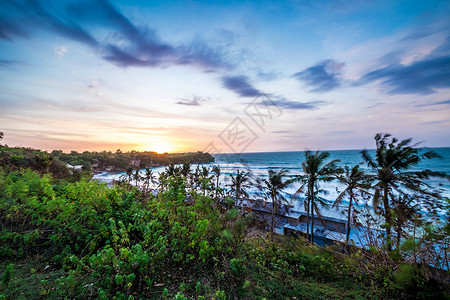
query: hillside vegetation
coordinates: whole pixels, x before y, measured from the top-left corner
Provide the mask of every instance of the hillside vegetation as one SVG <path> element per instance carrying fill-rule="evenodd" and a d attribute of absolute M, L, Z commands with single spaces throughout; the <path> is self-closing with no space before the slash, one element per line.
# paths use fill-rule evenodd
<path fill-rule="evenodd" d="M 219 203 L 210 197 L 193 191 L 188 193 L 182 176 L 172 176 L 165 189 L 156 196 L 144 193 L 128 185 L 109 187 L 96 181 L 62 182 L 56 183 L 48 174 L 42 175 L 30 170 L 5 171 L 0 169 L 0 270 L 2 278 L 0 297 L 11 299 L 34 299 L 46 296 L 54 298 L 146 299 L 282 299 L 294 297 L 316 299 L 343 299 L 424 298 L 446 296 L 446 286 L 426 276 L 420 267 L 398 262 L 387 265 L 380 262 L 381 255 L 371 260 L 360 251 L 354 251 L 352 255 L 343 255 L 336 252 L 339 248 L 329 249 L 312 246 L 302 239 L 292 240 L 280 237 L 271 242 L 263 237 L 248 236 L 248 231 L 258 226 L 251 216 L 245 216 L 234 206 L 231 198 L 226 198 L 224 203 Z"/>
<path fill-rule="evenodd" d="M 375 161 L 363 150 L 362 155 L 375 172 L 366 175 L 357 167 L 341 169 L 334 161 L 325 163 L 328 153 L 305 153 L 304 174 L 285 180 L 286 170 L 269 170 L 267 179 L 257 183 L 272 205 L 271 220 L 263 220 L 241 205 L 243 198 L 250 199 L 246 190 L 252 187 L 249 173 L 240 171 L 230 175 L 231 183 L 226 187 L 220 186 L 221 171 L 218 166 L 197 168 L 193 172 L 189 163 L 178 166 L 171 164 L 156 178 L 149 167 L 143 174 L 132 169 L 129 165 L 147 164 L 146 158 L 158 156 L 135 153 L 79 153 L 64 154 L 58 151 L 50 153 L 26 148 L 0 147 L 0 299 L 234 299 L 450 299 L 448 247 L 450 234 L 449 200 L 430 190 L 422 180 L 434 175 L 448 179 L 448 175 L 427 170 L 411 172 L 407 169 L 423 158 L 432 158 L 436 156 L 432 151 L 420 154 L 419 150 L 407 146 L 408 141 L 387 140 L 388 136 L 376 135 L 377 155 Z M 305 205 L 310 208 L 326 204 L 320 196 L 319 181 L 336 180 L 347 183 L 349 199 L 356 201 L 359 195 L 371 195 L 381 221 L 366 219 L 385 229 L 385 234 L 374 236 L 366 249 L 357 248 L 347 241 L 323 248 L 314 244 L 313 221 L 308 239 L 279 236 L 274 233 L 275 221 L 274 216 L 284 199 L 280 191 L 295 180 L 307 186 Z M 66 163 L 74 164 L 95 162 L 103 166 L 120 165 L 121 157 L 127 164 L 127 176 L 113 186 L 93 180 L 89 171 L 78 172 L 67 168 Z M 180 160 L 209 160 L 209 154 L 199 153 L 175 156 Z M 397 196 L 390 191 L 401 184 L 412 193 Z M 174 156 L 168 155 L 159 156 L 173 163 Z M 417 208 L 417 203 L 425 205 L 425 214 Z"/>
<path fill-rule="evenodd" d="M 97 152 L 89 152 L 87 151 L 80 153 L 74 150 L 69 153 L 65 153 L 60 150 L 55 150 L 50 153 L 36 149 L 20 147 L 9 147 L 5 145 L 0 145 L 0 165 L 13 169 L 30 168 L 43 174 L 49 172 L 58 178 L 63 178 L 68 177 L 70 172 L 66 167 L 66 163 L 75 166 L 82 166 L 82 170 L 98 172 L 103 171 L 124 171 L 128 168 L 141 169 L 148 167 L 163 166 L 172 164 L 195 163 L 207 163 L 214 162 L 214 158 L 208 153 L 199 152 L 179 153 L 169 153 L 159 154 L 155 152 L 141 152 L 133 151 L 124 153 L 118 150 L 114 153 L 109 151 Z"/>

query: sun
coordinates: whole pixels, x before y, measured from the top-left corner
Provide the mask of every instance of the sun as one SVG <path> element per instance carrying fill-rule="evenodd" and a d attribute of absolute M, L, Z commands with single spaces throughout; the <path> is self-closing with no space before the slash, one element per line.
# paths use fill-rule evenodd
<path fill-rule="evenodd" d="M 153 144 L 147 147 L 149 151 L 153 151 L 158 153 L 160 154 L 167 153 L 165 152 L 170 153 L 174 151 L 174 149 L 173 145 L 167 142 L 163 141 L 159 141 L 159 142 Z"/>

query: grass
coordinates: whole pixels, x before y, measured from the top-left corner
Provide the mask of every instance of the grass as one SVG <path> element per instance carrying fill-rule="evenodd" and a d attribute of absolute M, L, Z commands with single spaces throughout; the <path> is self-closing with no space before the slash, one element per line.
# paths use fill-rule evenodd
<path fill-rule="evenodd" d="M 3 280 L 7 268 L 12 262 L 13 266 L 13 269 L 10 280 L 6 284 L 2 283 L 0 290 L 0 298 L 24 300 L 35 299 L 40 299 L 48 294 L 50 290 L 55 288 L 56 279 L 60 278 L 64 273 L 64 271 L 56 268 L 51 264 L 49 264 L 50 258 L 45 258 L 41 256 L 37 256 L 19 260 L 4 260 L 0 261 L 0 273 Z"/>
<path fill-rule="evenodd" d="M 353 299 L 377 299 L 377 297 L 368 294 L 368 288 L 363 284 L 350 277 L 340 277 L 334 280 L 329 280 L 323 281 L 318 278 L 306 277 L 287 277 L 275 272 L 261 273 L 263 272 L 252 271 L 251 287 L 248 294 L 250 298 L 263 299 Z"/>

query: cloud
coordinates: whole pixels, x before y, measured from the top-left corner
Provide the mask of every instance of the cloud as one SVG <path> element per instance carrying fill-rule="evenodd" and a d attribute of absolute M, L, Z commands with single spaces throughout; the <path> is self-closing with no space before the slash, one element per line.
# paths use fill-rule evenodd
<path fill-rule="evenodd" d="M 176 62 L 177 64 L 184 65 L 184 64 L 197 66 L 203 69 L 208 72 L 212 72 L 218 69 L 230 69 L 234 66 L 232 64 L 227 62 L 222 58 L 226 56 L 219 48 L 213 48 L 208 46 L 204 40 L 197 39 L 188 45 L 177 47 L 176 51 L 180 54 Z"/>
<path fill-rule="evenodd" d="M 414 62 L 409 65 L 394 64 L 386 67 L 369 72 L 362 77 L 358 84 L 364 84 L 380 80 L 382 85 L 386 88 L 388 94 L 433 94 L 437 88 L 450 88 L 450 55 L 440 57 L 425 59 Z"/>
<path fill-rule="evenodd" d="M 255 88 L 249 83 L 248 78 L 249 77 L 241 75 L 239 76 L 225 76 L 221 78 L 223 86 L 228 89 L 235 92 L 241 97 L 255 97 L 261 94 L 261 92 Z"/>
<path fill-rule="evenodd" d="M 318 109 L 322 106 L 328 104 L 327 102 L 320 100 L 304 102 L 287 100 L 285 97 L 279 95 L 265 94 L 260 94 L 257 95 L 262 95 L 267 99 L 263 100 L 264 105 L 278 107 L 279 109 L 300 110 L 314 110 Z M 254 104 L 253 102 L 249 102 L 248 105 Z"/>
<path fill-rule="evenodd" d="M 19 64 L 17 61 L 10 60 L 6 60 L 0 59 L 0 67 L 6 68 L 11 67 L 13 67 Z"/>
<path fill-rule="evenodd" d="M 11 1 L 7 2 L 3 1 L 0 5 L 0 9 L 3 13 L 0 16 L 0 38 L 8 40 L 13 40 L 16 36 L 25 38 L 29 37 L 31 32 L 39 29 L 44 30 L 52 31 L 57 34 L 76 41 L 92 46 L 98 46 L 97 40 L 90 35 L 84 28 L 75 22 L 66 20 L 61 16 L 55 15 L 37 1 L 29 1 Z"/>
<path fill-rule="evenodd" d="M 13 40 L 17 37 L 28 37 L 38 30 L 51 31 L 58 35 L 81 43 L 90 47 L 105 60 L 121 67 L 152 67 L 176 65 L 190 65 L 208 72 L 215 71 L 219 69 L 229 69 L 233 66 L 226 61 L 224 52 L 208 45 L 205 41 L 198 39 L 186 45 L 172 45 L 160 39 L 154 30 L 145 26 L 137 26 L 113 5 L 108 0 L 88 1 L 74 1 L 66 5 L 61 5 L 58 9 L 45 2 L 40 3 L 36 1 L 19 1 L 1 2 L 0 9 L 4 13 L 0 13 L 0 39 Z M 98 30 L 99 26 L 103 30 Z"/>
<path fill-rule="evenodd" d="M 450 100 L 443 100 L 445 101 L 441 101 L 433 103 L 432 105 L 437 105 L 450 104 Z"/>
<path fill-rule="evenodd" d="M 328 136 L 341 135 L 347 135 L 355 133 L 355 131 L 351 130 L 338 130 L 334 131 L 329 131 L 324 134 Z"/>
<path fill-rule="evenodd" d="M 313 92 L 322 93 L 330 91 L 339 87 L 342 85 L 340 77 L 341 71 L 345 64 L 342 62 L 338 62 L 334 60 L 325 60 L 319 63 L 300 72 L 294 74 L 293 77 L 300 81 L 305 83 L 313 88 L 311 91 Z"/>
<path fill-rule="evenodd" d="M 288 100 L 282 97 L 273 97 L 269 99 L 272 101 L 267 103 L 270 105 L 278 106 L 285 109 L 300 110 L 315 110 L 321 108 L 319 107 L 328 103 L 324 101 L 311 101 L 307 102 L 293 101 Z"/>
<path fill-rule="evenodd" d="M 277 72 L 273 70 L 266 72 L 262 71 L 258 72 L 257 76 L 260 80 L 269 81 L 276 79 L 280 77 L 282 73 L 281 72 Z"/>
<path fill-rule="evenodd" d="M 445 105 L 450 104 L 450 100 L 443 100 L 445 101 L 432 102 L 434 103 L 420 104 L 416 105 L 416 107 L 432 106 L 441 105 Z"/>
<path fill-rule="evenodd" d="M 209 101 L 210 99 L 199 97 L 201 96 L 195 96 L 191 99 L 185 98 L 178 98 L 179 101 L 175 103 L 181 105 L 194 106 L 198 106 L 202 105 L 199 103 L 202 102 Z"/>
<path fill-rule="evenodd" d="M 63 46 L 59 46 L 61 47 L 57 47 L 54 49 L 54 53 L 59 57 L 63 57 L 68 51 L 67 47 Z"/>
<path fill-rule="evenodd" d="M 425 122 L 419 123 L 422 125 L 436 125 L 441 124 L 446 122 L 444 121 L 427 121 L 429 122 Z"/>
<path fill-rule="evenodd" d="M 379 107 L 385 104 L 385 102 L 374 102 L 376 103 L 363 107 L 365 109 L 370 109 L 374 108 Z"/>
<path fill-rule="evenodd" d="M 419 94 L 423 95 L 435 93 L 437 89 L 446 88 L 450 88 L 450 35 L 448 30 L 438 32 L 443 35 L 442 42 L 433 49 L 421 55 L 413 55 L 413 60 L 402 61 L 400 57 L 401 52 L 397 52 L 380 59 L 385 63 L 382 66 L 378 65 L 371 71 L 363 75 L 359 81 L 355 82 L 355 86 L 361 85 L 373 82 L 379 82 L 385 93 L 390 94 Z M 410 39 L 420 39 L 427 36 L 428 31 L 423 31 L 418 34 L 407 37 L 406 41 Z"/>
<path fill-rule="evenodd" d="M 293 131 L 291 130 L 280 130 L 276 131 L 272 131 L 272 133 L 278 134 L 282 134 L 293 133 Z"/>

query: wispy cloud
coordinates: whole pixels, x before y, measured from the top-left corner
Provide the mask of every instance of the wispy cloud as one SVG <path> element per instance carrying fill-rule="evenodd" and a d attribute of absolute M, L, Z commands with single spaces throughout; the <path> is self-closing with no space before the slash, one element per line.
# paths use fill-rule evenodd
<path fill-rule="evenodd" d="M 441 101 L 433 103 L 432 105 L 439 105 L 450 104 L 450 100 L 443 100 L 445 101 Z"/>
<path fill-rule="evenodd" d="M 200 97 L 201 96 L 193 96 L 193 98 L 192 99 L 186 98 L 178 98 L 179 101 L 175 104 L 190 106 L 198 106 L 202 105 L 200 103 L 202 102 L 209 101 L 209 99 Z"/>
<path fill-rule="evenodd" d="M 268 102 L 268 105 L 275 105 L 280 107 L 284 109 L 301 110 L 314 110 L 318 109 L 322 106 L 327 104 L 327 102 L 319 100 L 320 101 L 311 101 L 307 102 L 295 101 L 291 101 L 284 98 L 284 97 L 279 96 L 277 97 L 271 97 L 271 102 L 272 103 Z"/>
<path fill-rule="evenodd" d="M 189 45 L 172 45 L 160 39 L 152 28 L 144 27 L 138 27 L 107 0 L 91 1 L 80 1 L 71 3 L 58 10 L 50 6 L 48 2 L 29 1 L 19 1 L 1 2 L 0 8 L 4 13 L 0 15 L 0 39 L 13 40 L 17 37 L 29 37 L 37 30 L 50 31 L 58 35 L 84 44 L 94 49 L 96 53 L 100 53 L 101 57 L 107 61 L 121 67 L 128 67 L 132 66 L 149 67 L 176 65 L 191 65 L 207 71 L 212 71 L 231 68 L 231 64 L 227 62 L 222 52 L 209 46 L 206 42 L 199 40 L 192 41 Z M 98 36 L 96 27 L 101 27 L 107 33 L 103 36 Z M 60 51 L 56 53 L 64 53 Z"/>
<path fill-rule="evenodd" d="M 423 95 L 435 93 L 437 89 L 444 88 L 450 88 L 450 35 L 442 43 L 428 54 L 407 64 L 402 63 L 394 60 L 382 68 L 378 68 L 363 75 L 359 81 L 354 85 L 361 85 L 373 82 L 379 81 L 387 94 L 421 94 Z M 421 36 L 413 38 L 420 38 Z"/>
<path fill-rule="evenodd" d="M 406 66 L 399 64 L 393 65 L 372 71 L 364 75 L 359 83 L 363 84 L 375 81 L 380 80 L 382 85 L 387 88 L 387 94 L 432 94 L 439 88 L 450 88 L 450 55 L 441 57 L 421 60 Z"/>
<path fill-rule="evenodd" d="M 445 121 L 427 121 L 429 122 L 425 122 L 419 123 L 422 125 L 435 125 L 445 123 Z"/>
<path fill-rule="evenodd" d="M 261 80 L 268 81 L 276 79 L 280 77 L 282 73 L 281 72 L 277 72 L 273 70 L 266 72 L 262 71 L 258 72 L 256 76 Z"/>
<path fill-rule="evenodd" d="M 241 97 L 255 97 L 261 94 L 261 92 L 250 84 L 247 76 L 239 75 L 241 76 L 225 76 L 221 78 L 223 86 L 228 89 L 235 92 Z"/>
<path fill-rule="evenodd" d="M 63 46 L 59 46 L 61 47 L 56 47 L 54 50 L 55 55 L 57 55 L 59 57 L 63 57 L 68 51 L 67 47 Z"/>
<path fill-rule="evenodd" d="M 282 134 L 293 133 L 293 131 L 291 130 L 279 130 L 275 131 L 272 131 L 272 133 L 278 134 Z"/>
<path fill-rule="evenodd" d="M 9 67 L 13 67 L 17 65 L 18 63 L 17 61 L 7 60 L 0 60 L 0 67 L 4 67 L 5 68 Z"/>
<path fill-rule="evenodd" d="M 341 81 L 340 77 L 342 68 L 344 67 L 345 63 L 332 60 L 325 60 L 317 64 L 304 70 L 294 74 L 293 77 L 300 81 L 305 83 L 312 88 L 312 92 L 322 93 L 330 91 L 337 88 L 341 86 Z"/>
<path fill-rule="evenodd" d="M 450 100 L 445 100 L 443 101 L 434 102 L 430 103 L 422 104 L 417 104 L 416 107 L 432 106 L 441 105 L 445 105 L 450 104 Z"/>
<path fill-rule="evenodd" d="M 374 108 L 379 107 L 385 104 L 384 102 L 377 102 L 373 104 L 368 106 L 364 107 L 364 109 L 370 109 Z"/>
<path fill-rule="evenodd" d="M 337 130 L 335 131 L 330 131 L 326 132 L 325 136 L 326 135 L 330 136 L 341 135 L 347 135 L 355 133 L 355 131 L 351 130 Z"/>

